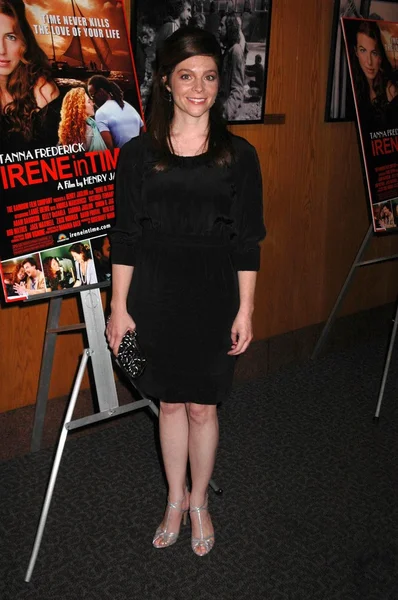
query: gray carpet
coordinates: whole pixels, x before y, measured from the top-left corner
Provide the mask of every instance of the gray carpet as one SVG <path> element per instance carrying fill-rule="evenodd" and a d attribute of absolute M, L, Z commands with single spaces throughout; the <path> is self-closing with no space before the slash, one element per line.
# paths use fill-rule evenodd
<path fill-rule="evenodd" d="M 52 460 L 51 449 L 0 463 L 1 507 L 1 600 L 188 600 L 222 599 L 311 600 L 398 600 L 398 412 L 398 352 L 394 353 L 379 425 L 372 423 L 388 340 L 382 338 L 300 365 L 286 368 L 266 378 L 235 387 L 230 401 L 220 408 L 221 441 L 214 478 L 224 489 L 223 496 L 210 495 L 210 508 L 216 530 L 216 547 L 207 557 L 197 558 L 190 549 L 189 528 L 184 528 L 176 545 L 164 550 L 152 549 L 151 538 L 164 510 L 165 488 L 156 448 L 156 423 L 145 410 L 117 420 L 112 426 L 84 437 L 68 438 L 42 545 L 30 584 L 23 582 Z"/>

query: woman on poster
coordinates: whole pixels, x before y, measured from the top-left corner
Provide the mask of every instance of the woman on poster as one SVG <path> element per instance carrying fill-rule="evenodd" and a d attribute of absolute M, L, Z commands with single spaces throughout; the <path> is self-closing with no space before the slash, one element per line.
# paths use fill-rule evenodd
<path fill-rule="evenodd" d="M 62 103 L 61 114 L 61 119 L 58 132 L 59 144 L 64 145 L 80 143 L 84 146 L 85 151 L 100 151 L 106 149 L 106 145 L 100 133 L 94 117 L 94 104 L 92 100 L 88 95 L 83 87 L 75 87 L 68 91 Z"/>
<path fill-rule="evenodd" d="M 98 282 L 94 262 L 92 258 L 89 246 L 81 242 L 77 242 L 70 247 L 69 251 L 75 263 L 76 276 L 76 280 L 72 287 L 78 287 L 82 285 L 90 285 Z"/>
<path fill-rule="evenodd" d="M 0 117 L 1 128 L 0 151 L 5 152 L 21 151 L 46 146 L 56 145 L 61 100 L 59 90 L 52 78 L 50 65 L 45 54 L 38 44 L 25 15 L 25 6 L 22 0 L 0 0 L 0 36 L 2 47 L 0 66 L 0 100 L 1 104 Z"/>
<path fill-rule="evenodd" d="M 14 296 L 19 294 L 15 290 L 14 285 L 17 284 L 22 286 L 26 285 L 27 276 L 24 269 L 22 262 L 16 263 L 11 275 L 11 277 L 7 277 L 3 280 L 6 287 L 7 296 Z"/>
<path fill-rule="evenodd" d="M 123 334 L 137 328 L 139 342 L 147 359 L 147 364 L 139 384 L 147 394 L 160 399 L 160 439 L 168 486 L 168 500 L 164 517 L 153 538 L 154 548 L 165 548 L 176 542 L 182 520 L 190 513 L 192 530 L 192 549 L 197 556 L 208 555 L 215 542 L 214 528 L 208 510 L 207 490 L 214 466 L 218 439 L 217 403 L 228 400 L 236 357 L 244 352 L 252 340 L 252 316 L 256 275 L 260 261 L 259 243 L 265 235 L 262 214 L 262 188 L 260 167 L 255 149 L 245 140 L 227 131 L 218 97 L 221 62 L 220 48 L 214 36 L 206 30 L 187 28 L 178 30 L 165 40 L 159 53 L 153 88 L 153 106 L 148 133 L 127 143 L 121 151 L 116 178 L 116 224 L 111 235 L 112 277 L 111 315 L 107 327 L 109 345 L 116 356 Z M 192 487 L 189 492 L 186 481 L 189 460 Z"/>
<path fill-rule="evenodd" d="M 379 27 L 376 22 L 368 21 L 359 22 L 356 32 L 355 43 L 352 53 L 352 67 L 355 93 L 358 101 L 358 109 L 361 120 L 364 119 L 369 130 L 375 130 L 397 124 L 396 112 L 398 107 L 398 97 L 397 74 L 393 69 L 386 55 L 382 41 Z"/>
<path fill-rule="evenodd" d="M 70 263 L 70 267 L 68 264 L 65 265 L 65 259 L 59 259 L 58 257 L 48 256 L 43 261 L 43 268 L 47 287 L 54 291 L 73 287 L 75 282 L 75 277 L 71 267 L 72 263 L 68 258 L 67 263 Z"/>

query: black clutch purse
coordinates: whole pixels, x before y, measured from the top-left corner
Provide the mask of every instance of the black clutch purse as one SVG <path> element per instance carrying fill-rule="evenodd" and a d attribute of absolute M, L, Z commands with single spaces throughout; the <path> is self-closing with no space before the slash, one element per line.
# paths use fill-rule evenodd
<path fill-rule="evenodd" d="M 118 353 L 116 358 L 116 362 L 127 375 L 132 378 L 135 379 L 141 376 L 146 366 L 146 360 L 139 345 L 136 331 L 127 331 L 123 337 L 119 347 Z"/>

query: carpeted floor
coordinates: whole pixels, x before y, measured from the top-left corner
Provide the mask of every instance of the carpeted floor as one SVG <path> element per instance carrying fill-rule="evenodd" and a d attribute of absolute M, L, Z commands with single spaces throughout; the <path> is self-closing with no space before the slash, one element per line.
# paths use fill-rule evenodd
<path fill-rule="evenodd" d="M 29 585 L 24 580 L 53 454 L 50 448 L 0 463 L 1 507 L 1 567 L 0 599 L 5 600 L 235 600 L 398 600 L 398 383 L 397 351 L 393 357 L 379 425 L 372 423 L 388 339 L 382 338 L 299 365 L 287 367 L 265 378 L 236 386 L 229 403 L 220 408 L 221 441 L 214 478 L 224 489 L 223 496 L 210 495 L 210 506 L 216 530 L 216 547 L 207 557 L 197 558 L 190 549 L 189 528 L 184 529 L 176 545 L 164 550 L 152 549 L 151 538 L 163 512 L 166 493 L 155 444 L 156 422 L 144 411 L 119 419 L 106 428 L 78 438 L 71 435 L 67 443 L 38 560 Z"/>

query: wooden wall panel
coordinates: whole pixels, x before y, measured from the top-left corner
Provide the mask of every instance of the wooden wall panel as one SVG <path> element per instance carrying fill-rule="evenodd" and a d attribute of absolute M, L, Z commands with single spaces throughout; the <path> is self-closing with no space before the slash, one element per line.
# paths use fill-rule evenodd
<path fill-rule="evenodd" d="M 369 225 L 355 126 L 351 123 L 324 123 L 324 116 L 333 1 L 319 2 L 312 0 L 297 3 L 291 0 L 274 3 L 273 10 L 266 113 L 286 113 L 286 124 L 277 126 L 234 126 L 233 131 L 246 137 L 259 151 L 264 180 L 264 206 L 268 235 L 262 250 L 262 269 L 259 275 L 256 299 L 255 332 L 257 338 L 262 339 L 319 322 L 326 319 Z M 396 295 L 398 262 L 360 269 L 343 307 L 343 313 L 353 312 L 393 300 Z M 371 257 L 396 253 L 398 249 L 398 236 L 372 240 Z"/>
<path fill-rule="evenodd" d="M 255 329 L 256 339 L 263 339 L 326 320 L 368 227 L 368 216 L 354 123 L 325 123 L 324 118 L 333 0 L 278 0 L 273 3 L 272 25 L 266 112 L 286 114 L 285 125 L 252 125 L 231 127 L 234 132 L 247 138 L 258 149 L 264 180 L 264 209 L 268 235 L 262 247 L 262 269 L 259 275 L 256 298 Z M 22 307 L 8 306 L 0 309 L 0 328 L 2 335 L 0 354 L 0 371 L 2 376 L 0 412 L 35 402 L 47 311 L 47 302 Z M 363 268 L 358 273 L 344 305 L 344 313 L 354 312 L 394 300 L 397 292 L 398 262 Z M 57 344 L 51 388 L 51 398 L 69 393 L 83 347 L 81 334 L 61 335 Z M 371 257 L 398 252 L 398 236 L 372 240 Z M 64 324 L 75 322 L 78 317 L 76 299 L 64 300 L 61 317 Z"/>
<path fill-rule="evenodd" d="M 0 398 L 0 412 L 17 408 L 35 403 L 37 393 L 39 373 L 41 362 L 48 309 L 48 301 L 18 305 L 8 305 L 1 308 L 0 313 L 1 342 L 0 353 L 1 391 Z M 70 333 L 57 336 L 57 340 L 50 389 L 50 398 L 59 397 L 70 393 L 84 347 L 82 333 Z M 60 325 L 80 323 L 77 297 L 71 297 L 62 301 Z M 89 384 L 85 374 L 82 384 L 82 388 L 87 388 Z M 103 291 L 102 297 L 104 305 L 105 299 Z"/>

